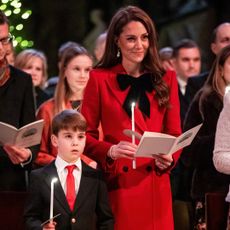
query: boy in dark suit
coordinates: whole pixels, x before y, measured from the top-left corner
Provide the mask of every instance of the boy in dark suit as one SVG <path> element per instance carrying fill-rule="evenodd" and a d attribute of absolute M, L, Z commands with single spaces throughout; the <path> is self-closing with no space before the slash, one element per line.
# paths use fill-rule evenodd
<path fill-rule="evenodd" d="M 86 121 L 81 114 L 73 110 L 65 110 L 55 116 L 52 123 L 52 134 L 51 139 L 52 143 L 58 150 L 58 154 L 56 160 L 43 168 L 32 171 L 31 176 L 30 194 L 25 209 L 24 217 L 26 225 L 28 229 L 70 229 L 75 230 L 79 229 L 84 230 L 101 229 L 105 230 L 109 229 L 113 229 L 114 222 L 108 199 L 107 189 L 102 177 L 101 172 L 88 166 L 79 159 L 84 150 L 86 138 L 85 133 L 87 126 Z M 58 180 L 54 186 L 54 201 L 53 212 L 54 216 L 60 214 L 54 221 L 51 220 L 42 227 L 41 224 L 49 218 L 50 210 L 50 200 L 51 180 L 56 177 Z"/>

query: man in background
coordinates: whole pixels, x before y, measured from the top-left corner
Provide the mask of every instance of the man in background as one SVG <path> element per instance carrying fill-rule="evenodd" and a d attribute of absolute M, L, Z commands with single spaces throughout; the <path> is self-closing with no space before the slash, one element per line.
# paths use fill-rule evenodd
<path fill-rule="evenodd" d="M 211 43 L 210 48 L 214 55 L 217 55 L 220 51 L 220 50 L 228 45 L 230 45 L 230 23 L 226 22 L 224 22 L 216 27 L 213 31 L 211 38 Z M 210 71 L 207 71 L 193 78 L 189 78 L 187 84 L 187 89 L 190 95 L 190 96 L 192 100 L 198 90 L 202 87 L 208 76 L 209 72 Z"/>
<path fill-rule="evenodd" d="M 180 106 L 181 120 L 181 124 L 183 124 L 184 119 L 189 106 L 191 100 L 186 88 L 187 88 L 187 83 L 188 79 L 199 74 L 200 74 L 201 68 L 201 55 L 200 50 L 198 46 L 195 41 L 188 39 L 181 39 L 173 48 L 173 62 L 177 77 L 179 90 L 178 89 L 179 94 Z"/>
<path fill-rule="evenodd" d="M 200 73 L 201 69 L 201 53 L 199 48 L 196 42 L 192 40 L 188 39 L 181 39 L 173 48 L 173 65 L 176 72 L 178 83 L 178 91 L 179 95 L 180 105 L 181 127 L 182 126 L 187 111 L 191 101 L 191 98 L 187 90 L 187 85 L 188 79 L 192 78 Z M 191 210 L 190 203 L 179 200 L 177 196 L 180 182 L 180 177 L 181 169 L 179 164 L 172 170 L 170 177 L 173 197 L 173 207 L 174 221 L 175 229 L 185 230 L 189 229 L 191 216 L 190 211 Z"/>

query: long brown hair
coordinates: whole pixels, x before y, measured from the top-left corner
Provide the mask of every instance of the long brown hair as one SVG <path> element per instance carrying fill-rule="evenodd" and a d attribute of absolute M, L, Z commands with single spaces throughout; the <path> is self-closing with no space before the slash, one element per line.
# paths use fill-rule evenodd
<path fill-rule="evenodd" d="M 66 105 L 71 95 L 70 96 L 71 93 L 70 88 L 66 79 L 65 72 L 65 70 L 70 61 L 77 56 L 84 55 L 88 56 L 89 58 L 93 60 L 92 56 L 89 53 L 85 48 L 76 44 L 75 46 L 71 46 L 64 51 L 63 56 L 60 63 L 59 76 L 59 80 L 55 91 L 54 100 L 54 114 L 56 114 L 66 109 Z"/>
<path fill-rule="evenodd" d="M 165 72 L 161 64 L 158 52 L 157 43 L 157 36 L 154 24 L 150 17 L 141 9 L 135 6 L 126 6 L 128 7 L 121 8 L 113 17 L 108 28 L 107 33 L 107 38 L 106 43 L 105 52 L 101 60 L 97 65 L 96 68 L 100 67 L 105 68 L 109 68 L 118 64 L 121 63 L 121 57 L 117 58 L 118 47 L 116 41 L 119 36 L 122 32 L 125 25 L 132 21 L 137 21 L 142 23 L 146 29 L 148 33 L 149 37 L 149 48 L 147 53 L 143 61 L 142 66 L 142 70 L 148 72 L 152 73 L 152 78 L 154 87 L 156 91 L 156 97 L 160 106 L 165 106 L 168 104 L 169 96 L 169 91 L 168 87 L 162 78 Z"/>
<path fill-rule="evenodd" d="M 226 61 L 230 55 L 230 45 L 228 45 L 220 51 L 220 52 L 217 56 L 212 67 L 207 80 L 204 85 L 202 89 L 202 92 L 200 98 L 200 110 L 202 113 L 202 109 L 204 102 L 208 97 L 211 93 L 215 92 L 218 96 L 221 101 L 223 101 L 223 97 L 224 95 L 225 89 L 228 83 L 226 81 L 223 75 L 223 71 L 224 65 Z"/>

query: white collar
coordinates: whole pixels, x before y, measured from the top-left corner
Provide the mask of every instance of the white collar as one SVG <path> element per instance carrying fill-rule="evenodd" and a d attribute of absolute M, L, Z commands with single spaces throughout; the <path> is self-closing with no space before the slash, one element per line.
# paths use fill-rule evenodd
<path fill-rule="evenodd" d="M 178 76 L 177 75 L 177 80 L 180 87 L 185 88 L 187 85 L 187 81 L 183 79 Z"/>
<path fill-rule="evenodd" d="M 76 166 L 80 172 L 82 169 L 82 164 L 80 158 L 80 157 L 76 160 L 77 161 L 73 163 L 69 163 L 64 160 L 58 155 L 57 156 L 55 162 L 55 166 L 56 166 L 59 172 L 64 170 L 66 166 L 71 165 L 76 165 Z"/>

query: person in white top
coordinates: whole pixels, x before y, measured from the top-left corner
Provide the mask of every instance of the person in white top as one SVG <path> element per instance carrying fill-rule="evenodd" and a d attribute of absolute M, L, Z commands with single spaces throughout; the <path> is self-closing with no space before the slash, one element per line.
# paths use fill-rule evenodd
<path fill-rule="evenodd" d="M 218 120 L 216 133 L 215 138 L 215 144 L 213 154 L 213 162 L 215 167 L 219 172 L 230 175 L 230 143 L 229 139 L 230 133 L 230 87 L 228 86 L 227 85 L 226 90 L 224 97 L 223 104 L 224 104 Z M 230 208 L 229 210 L 227 222 L 227 229 L 230 229 Z M 229 187 L 229 191 L 227 195 L 225 200 L 230 203 L 230 185 Z M 228 74 L 230 77 L 230 71 L 228 66 Z"/>
<path fill-rule="evenodd" d="M 224 97 L 224 106 L 222 111 L 219 117 L 217 127 L 215 139 L 215 146 L 213 154 L 213 160 L 215 168 L 221 173 L 230 174 L 230 143 L 229 139 L 230 135 L 230 92 L 229 87 Z M 230 71 L 229 74 L 230 76 Z"/>

